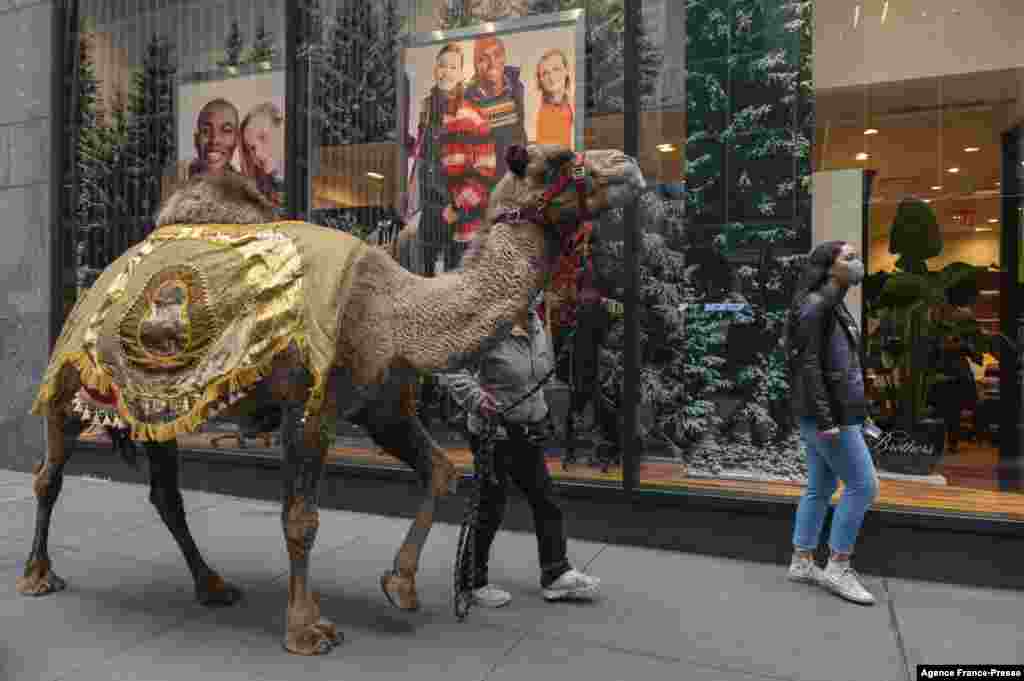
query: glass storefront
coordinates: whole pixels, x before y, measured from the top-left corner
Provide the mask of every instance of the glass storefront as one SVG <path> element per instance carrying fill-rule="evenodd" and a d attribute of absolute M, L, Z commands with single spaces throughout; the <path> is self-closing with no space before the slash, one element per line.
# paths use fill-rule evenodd
<path fill-rule="evenodd" d="M 76 2 L 78 67 L 67 83 L 74 121 L 63 204 L 67 308 L 101 268 L 149 233 L 157 205 L 192 174 L 225 162 L 253 178 L 279 210 L 392 248 L 404 226 L 413 238 L 392 250 L 405 267 L 429 277 L 453 269 L 485 210 L 489 191 L 503 172 L 502 149 L 517 140 L 562 142 L 577 149 L 620 148 L 634 151 L 651 188 L 633 209 L 613 211 L 586 225 L 545 295 L 546 321 L 561 353 L 560 370 L 545 390 L 557 422 L 547 461 L 555 479 L 639 489 L 768 498 L 797 498 L 807 470 L 789 410 L 789 386 L 780 343 L 784 318 L 806 255 L 820 241 L 842 238 L 864 252 L 870 277 L 847 301 L 865 332 L 864 359 L 874 418 L 887 435 L 874 452 L 882 480 L 878 507 L 1024 518 L 1020 488 L 1021 328 L 1024 71 L 1014 48 L 1024 17 L 994 0 L 937 7 L 927 2 L 768 0 L 638 0 L 637 32 L 628 39 L 625 0 L 335 0 L 82 2 Z M 420 417 L 460 467 L 472 461 L 442 381 L 424 376 L 419 389 Z M 242 432 L 216 420 L 179 440 L 184 447 L 268 454 L 278 441 L 271 418 Z M 396 467 L 356 426 L 341 424 L 331 453 L 336 460 Z M 455 126 L 464 137 L 455 151 L 436 142 L 438 127 Z M 599 290 L 601 304 L 576 305 L 581 285 Z M 639 345 L 634 366 L 625 347 L 634 322 Z M 488 76 L 505 82 L 505 98 L 481 86 Z M 631 268 L 626 231 L 638 234 Z M 453 92 L 472 106 L 450 108 Z M 101 428 L 82 436 L 102 443 Z"/>

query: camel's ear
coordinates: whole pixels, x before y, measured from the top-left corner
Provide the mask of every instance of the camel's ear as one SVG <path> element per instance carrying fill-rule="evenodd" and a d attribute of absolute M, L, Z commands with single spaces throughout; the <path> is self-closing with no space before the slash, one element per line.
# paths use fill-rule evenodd
<path fill-rule="evenodd" d="M 511 145 L 506 152 L 506 162 L 509 169 L 517 176 L 521 178 L 525 177 L 527 167 L 529 163 L 529 154 L 526 148 L 520 145 Z"/>

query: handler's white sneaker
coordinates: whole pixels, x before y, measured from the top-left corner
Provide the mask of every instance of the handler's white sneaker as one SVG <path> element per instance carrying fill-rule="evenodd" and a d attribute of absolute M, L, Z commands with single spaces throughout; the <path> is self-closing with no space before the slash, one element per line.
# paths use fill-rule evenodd
<path fill-rule="evenodd" d="M 573 568 L 563 573 L 560 577 L 547 587 L 543 589 L 543 596 L 545 600 L 550 601 L 573 599 L 590 599 L 597 595 L 600 583 L 599 579 L 580 572 Z"/>
<path fill-rule="evenodd" d="M 509 603 L 511 599 L 510 593 L 494 585 L 488 584 L 473 591 L 473 596 L 476 604 L 494 608 L 501 607 Z"/>

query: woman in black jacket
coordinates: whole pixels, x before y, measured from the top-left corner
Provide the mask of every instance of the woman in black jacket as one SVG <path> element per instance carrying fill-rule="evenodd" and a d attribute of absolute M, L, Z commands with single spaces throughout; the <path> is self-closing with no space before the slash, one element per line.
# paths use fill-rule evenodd
<path fill-rule="evenodd" d="M 878 494 L 877 475 L 861 429 L 868 411 L 859 356 L 860 333 L 843 299 L 851 286 L 859 285 L 864 279 L 864 265 L 853 246 L 842 241 L 825 242 L 813 250 L 789 312 L 787 335 L 792 381 L 793 407 L 807 455 L 808 481 L 796 514 L 793 536 L 794 553 L 789 572 L 790 580 L 819 584 L 848 600 L 867 605 L 874 604 L 874 597 L 860 582 L 849 562 L 865 513 Z M 831 498 L 838 486 L 838 479 L 846 486 L 834 513 L 829 542 L 831 553 L 826 569 L 820 569 L 813 560 Z"/>

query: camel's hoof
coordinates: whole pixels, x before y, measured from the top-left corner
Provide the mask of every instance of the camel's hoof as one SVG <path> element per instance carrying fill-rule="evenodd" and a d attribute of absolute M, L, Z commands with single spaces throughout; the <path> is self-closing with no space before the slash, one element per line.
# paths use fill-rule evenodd
<path fill-rule="evenodd" d="M 229 606 L 242 599 L 242 592 L 238 587 L 226 582 L 218 575 L 211 575 L 196 585 L 196 599 L 202 605 L 210 607 L 221 606 Z"/>
<path fill-rule="evenodd" d="M 402 610 L 415 611 L 419 609 L 418 597 L 416 591 L 414 578 L 402 576 L 393 572 L 382 575 L 380 581 L 383 592 L 391 605 Z"/>
<path fill-rule="evenodd" d="M 329 620 L 321 618 L 317 623 L 289 631 L 285 638 L 284 647 L 290 653 L 309 656 L 326 654 L 343 641 L 343 636 Z"/>
<path fill-rule="evenodd" d="M 49 561 L 38 562 L 34 561 L 26 567 L 25 574 L 16 578 L 16 589 L 20 594 L 28 596 L 41 596 L 64 590 L 67 586 L 67 582 L 55 574 L 50 567 Z"/>

